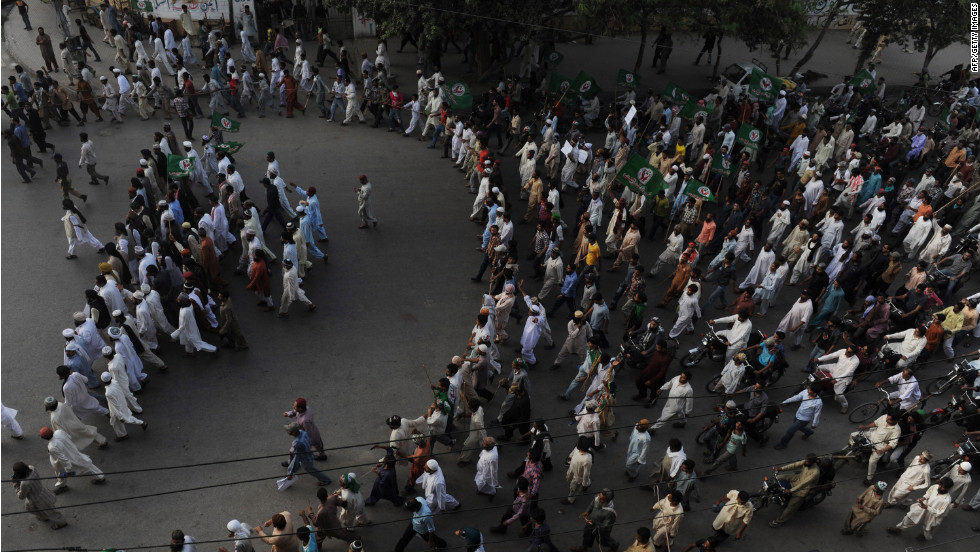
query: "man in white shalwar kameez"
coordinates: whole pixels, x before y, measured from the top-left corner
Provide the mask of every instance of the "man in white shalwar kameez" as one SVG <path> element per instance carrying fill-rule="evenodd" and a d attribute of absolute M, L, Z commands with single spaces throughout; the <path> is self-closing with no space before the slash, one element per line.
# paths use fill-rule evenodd
<path fill-rule="evenodd" d="M 938 259 L 941 259 L 949 248 L 952 238 L 951 234 L 952 226 L 947 224 L 934 233 L 932 238 L 928 242 L 919 254 L 919 259 L 931 263 Z"/>
<path fill-rule="evenodd" d="M 129 400 L 126 394 L 128 391 L 120 383 L 116 381 L 110 372 L 103 372 L 101 376 L 102 381 L 106 384 L 105 396 L 109 407 L 110 415 L 110 423 L 116 435 L 114 441 L 121 441 L 128 438 L 128 433 L 125 427 L 126 423 L 140 425 L 144 430 L 148 427 L 146 423 L 134 417 L 129 405 Z"/>
<path fill-rule="evenodd" d="M 299 285 L 299 278 L 297 270 L 289 259 L 284 259 L 282 263 L 283 277 L 283 293 L 281 299 L 281 305 L 276 317 L 281 318 L 287 317 L 289 308 L 294 301 L 298 301 L 307 305 L 307 309 L 311 312 L 316 309 L 316 305 L 311 302 L 307 297 L 304 290 Z"/>
<path fill-rule="evenodd" d="M 752 268 L 738 288 L 745 289 L 754 289 L 756 285 L 760 283 L 770 271 L 770 267 L 773 263 L 775 259 L 775 251 L 773 251 L 771 243 L 767 242 L 764 246 L 763 251 L 760 251 Z"/>
<path fill-rule="evenodd" d="M 478 494 L 494 496 L 500 486 L 498 480 L 498 451 L 494 437 L 485 437 L 482 442 L 482 447 L 477 464 L 477 472 L 475 478 L 475 482 Z"/>
<path fill-rule="evenodd" d="M 694 331 L 693 321 L 694 317 L 700 317 L 701 313 L 697 293 L 699 288 L 696 284 L 691 284 L 680 298 L 678 304 L 678 319 L 668 334 L 671 339 L 674 339 L 685 331 Z"/>
<path fill-rule="evenodd" d="M 546 320 L 546 318 L 540 305 L 533 305 L 525 294 L 525 300 L 529 309 L 521 339 L 521 358 L 531 366 L 537 365 L 537 361 L 534 353 L 534 349 L 541 337 Z"/>
<path fill-rule="evenodd" d="M 76 258 L 75 251 L 78 243 L 87 243 L 101 252 L 104 247 L 102 243 L 92 235 L 80 220 L 80 216 L 73 212 L 74 207 L 72 204 L 72 209 L 67 210 L 65 215 L 60 219 L 63 221 L 66 235 L 69 244 L 67 258 L 72 259 Z M 71 200 L 65 199 L 66 204 L 70 204 Z"/>
<path fill-rule="evenodd" d="M 676 225 L 673 231 L 666 239 L 666 247 L 659 257 L 657 261 L 649 272 L 649 276 L 656 276 L 664 266 L 672 267 L 676 266 L 677 262 L 683 251 L 684 245 L 684 235 Z"/>
<path fill-rule="evenodd" d="M 108 345 L 102 349 L 102 354 L 108 361 L 107 370 L 110 375 L 124 391 L 124 396 L 130 409 L 134 412 L 141 413 L 142 409 L 138 403 L 130 387 L 130 380 L 123 356 L 115 353 L 114 349 Z"/>
<path fill-rule="evenodd" d="M 783 331 L 788 337 L 791 333 L 796 335 L 795 347 L 799 346 L 803 336 L 803 332 L 813 315 L 813 304 L 808 295 L 807 290 L 803 290 L 799 299 L 784 316 L 777 326 L 776 331 Z"/>
<path fill-rule="evenodd" d="M 714 333 L 729 343 L 726 353 L 725 363 L 730 361 L 738 351 L 745 347 L 750 335 L 752 331 L 752 324 L 747 311 L 741 311 L 735 315 L 707 321 L 710 325 L 731 323 L 732 327 L 717 331 Z"/>
<path fill-rule="evenodd" d="M 127 375 L 129 379 L 129 386 L 131 391 L 136 392 L 142 389 L 142 383 L 147 377 L 143 371 L 143 364 L 140 358 L 136 353 L 128 336 L 119 327 L 113 326 L 108 329 L 109 335 L 116 354 L 122 358 L 125 364 Z"/>
<path fill-rule="evenodd" d="M 51 465 L 58 476 L 53 493 L 60 494 L 68 489 L 67 477 L 77 474 L 92 474 L 96 476 L 92 484 L 102 484 L 106 480 L 103 472 L 96 467 L 89 456 L 81 453 L 64 430 L 43 427 L 40 431 L 41 438 L 48 441 L 47 448 Z"/>
<path fill-rule="evenodd" d="M 446 510 L 456 510 L 462 505 L 451 495 L 446 490 L 446 481 L 440 466 L 435 459 L 429 459 L 424 467 L 425 471 L 418 481 L 421 485 L 424 492 L 426 501 L 433 514 Z"/>
<path fill-rule="evenodd" d="M 853 375 L 858 367 L 860 361 L 854 347 L 850 346 L 845 349 L 839 349 L 831 353 L 817 358 L 816 360 L 818 364 L 833 362 L 823 367 L 823 369 L 828 370 L 834 378 L 834 384 L 835 400 L 842 405 L 841 413 L 846 413 L 848 409 L 848 402 L 844 394 L 852 379 Z"/>
<path fill-rule="evenodd" d="M 66 404 L 71 408 L 77 418 L 81 420 L 92 414 L 104 415 L 108 414 L 108 410 L 100 404 L 96 398 L 89 393 L 88 378 L 79 372 L 72 372 L 67 366 L 58 368 L 57 373 L 64 382 L 62 389 Z"/>
<path fill-rule="evenodd" d="M 179 313 L 179 325 L 177 329 L 171 333 L 171 339 L 177 341 L 185 347 L 185 354 L 192 355 L 198 351 L 204 351 L 212 353 L 216 352 L 217 348 L 204 341 L 201 336 L 194 314 L 194 307 L 191 305 L 189 297 L 186 293 L 181 293 L 178 297 L 178 303 L 181 307 Z"/>
<path fill-rule="evenodd" d="M 926 240 L 929 235 L 934 229 L 938 229 L 938 225 L 933 220 L 931 215 L 924 215 L 914 222 L 903 240 L 903 245 L 906 255 L 909 259 L 913 259 L 916 253 Z"/>
<path fill-rule="evenodd" d="M 782 205 L 769 219 L 771 224 L 770 232 L 766 240 L 768 243 L 775 244 L 779 242 L 783 234 L 791 225 L 791 214 L 789 210 L 790 201 L 784 201 Z"/>
<path fill-rule="evenodd" d="M 0 416 L 2 416 L 2 427 L 10 431 L 13 438 L 19 440 L 23 439 L 23 431 L 20 425 L 16 420 L 17 410 L 7 407 L 0 402 Z"/>
<path fill-rule="evenodd" d="M 952 485 L 952 481 L 947 478 L 943 478 L 936 484 L 929 487 L 924 496 L 911 506 L 904 518 L 896 525 L 887 529 L 888 533 L 898 534 L 903 530 L 921 524 L 923 531 L 923 539 L 928 541 L 932 540 L 935 529 L 939 526 L 950 511 L 952 500 L 948 490 Z"/>
<path fill-rule="evenodd" d="M 136 319 L 138 332 L 141 338 L 149 349 L 154 350 L 159 348 L 157 337 L 158 330 L 149 305 L 145 300 L 145 296 L 142 291 L 138 291 L 133 294 L 133 300 L 136 305 Z"/>
<path fill-rule="evenodd" d="M 638 476 L 641 466 L 645 465 L 647 461 L 647 456 L 651 439 L 649 433 L 650 422 L 646 419 L 641 419 L 635 426 L 630 436 L 625 467 L 625 472 L 630 482 L 634 481 Z"/>
<path fill-rule="evenodd" d="M 96 290 L 106 303 L 109 311 L 119 310 L 123 310 L 127 308 L 121 292 L 118 288 L 119 284 L 112 280 L 106 280 L 104 276 L 100 275 L 96 277 L 97 284 Z"/>
<path fill-rule="evenodd" d="M 754 250 L 754 229 L 752 228 L 751 221 L 746 221 L 742 228 L 737 235 L 737 240 L 734 253 L 737 261 L 747 262 L 751 260 L 751 256 L 747 252 Z M 764 266 L 768 267 L 769 262 Z"/>
<path fill-rule="evenodd" d="M 209 234 L 212 236 L 215 248 L 220 252 L 225 252 L 238 240 L 229 230 L 229 224 L 225 208 L 216 198 L 210 200 L 211 206 L 211 211 L 210 213 L 213 225 L 212 232 Z"/>
<path fill-rule="evenodd" d="M 165 315 L 159 293 L 148 284 L 145 283 L 141 285 L 141 291 L 143 294 L 143 301 L 146 305 L 149 311 L 157 330 L 168 335 L 172 333 L 175 329 L 169 322 Z M 137 315 L 140 309 L 137 306 Z"/>
<path fill-rule="evenodd" d="M 886 508 L 898 505 L 906 506 L 912 504 L 912 500 L 908 498 L 909 494 L 929 487 L 931 480 L 931 468 L 929 462 L 932 458 L 930 451 L 924 451 L 915 458 L 893 486 L 886 500 Z"/>
<path fill-rule="evenodd" d="M 678 419 L 675 424 L 681 427 L 686 424 L 686 418 L 693 411 L 694 403 L 693 389 L 690 384 L 691 374 L 687 370 L 672 378 L 663 385 L 656 393 L 658 397 L 662 395 L 664 391 L 668 391 L 663 410 L 660 417 L 650 430 L 651 434 L 665 425 L 669 420 Z"/>
<path fill-rule="evenodd" d="M 71 439 L 79 450 L 87 448 L 94 442 L 98 444 L 99 448 L 105 448 L 107 444 L 106 438 L 98 432 L 97 428 L 83 423 L 67 403 L 59 403 L 52 397 L 47 397 L 44 401 L 44 408 L 49 414 L 49 421 L 54 430 L 63 430 Z"/>

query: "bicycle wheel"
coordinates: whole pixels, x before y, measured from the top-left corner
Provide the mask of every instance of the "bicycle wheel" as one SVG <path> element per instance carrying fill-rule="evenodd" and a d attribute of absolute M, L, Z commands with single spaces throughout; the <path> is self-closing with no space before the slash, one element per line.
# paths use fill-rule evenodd
<path fill-rule="evenodd" d="M 716 392 L 715 388 L 721 378 L 721 375 L 717 375 L 709 381 L 705 386 L 706 390 L 711 393 L 721 393 L 717 391 Z"/>
<path fill-rule="evenodd" d="M 880 407 L 879 401 L 876 401 L 863 404 L 852 410 L 848 416 L 849 420 L 854 423 L 863 423 L 874 418 L 878 414 Z"/>
<path fill-rule="evenodd" d="M 939 395 L 946 391 L 950 385 L 950 384 L 948 379 L 934 379 L 927 387 L 927 392 L 931 395 Z"/>

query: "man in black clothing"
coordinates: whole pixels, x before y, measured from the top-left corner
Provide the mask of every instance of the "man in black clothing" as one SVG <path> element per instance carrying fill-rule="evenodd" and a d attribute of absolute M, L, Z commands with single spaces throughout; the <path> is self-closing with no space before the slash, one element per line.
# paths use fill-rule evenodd
<path fill-rule="evenodd" d="M 279 223 L 284 230 L 286 230 L 286 222 L 282 213 L 278 188 L 272 185 L 269 178 L 264 178 L 260 181 L 265 189 L 265 193 L 267 206 L 263 213 L 263 218 L 261 224 L 263 232 L 274 218 Z"/>
<path fill-rule="evenodd" d="M 61 188 L 63 194 L 63 198 L 67 200 L 69 193 L 82 199 L 83 203 L 87 201 L 87 195 L 79 192 L 72 187 L 70 173 L 67 163 L 63 160 L 63 156 L 59 153 L 55 153 L 53 157 L 56 167 L 56 181 Z"/>

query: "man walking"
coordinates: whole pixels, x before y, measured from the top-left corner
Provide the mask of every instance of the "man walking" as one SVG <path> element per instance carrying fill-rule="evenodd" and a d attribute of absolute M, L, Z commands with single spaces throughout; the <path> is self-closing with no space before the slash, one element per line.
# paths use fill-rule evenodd
<path fill-rule="evenodd" d="M 353 188 L 357 195 L 358 207 L 358 215 L 360 216 L 362 223 L 358 228 L 363 229 L 369 228 L 368 223 L 372 223 L 376 229 L 378 220 L 373 217 L 372 194 L 372 186 L 365 174 L 359 176 L 360 187 Z"/>
<path fill-rule="evenodd" d="M 109 177 L 98 173 L 96 169 L 97 158 L 94 151 L 94 144 L 89 138 L 88 134 L 83 132 L 79 134 L 81 143 L 80 156 L 78 166 L 80 168 L 84 165 L 91 179 L 89 184 L 98 186 L 99 180 L 103 180 L 106 185 L 108 185 Z"/>

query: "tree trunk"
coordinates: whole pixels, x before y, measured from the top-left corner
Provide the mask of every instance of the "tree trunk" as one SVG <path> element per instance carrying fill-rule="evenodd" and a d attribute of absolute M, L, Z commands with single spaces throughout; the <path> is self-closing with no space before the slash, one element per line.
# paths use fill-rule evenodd
<path fill-rule="evenodd" d="M 790 72 L 789 76 L 795 75 L 812 57 L 825 35 L 829 27 L 836 18 L 842 6 L 842 1 L 839 0 L 833 4 L 829 13 L 817 37 L 800 60 L 796 63 Z"/>
<path fill-rule="evenodd" d="M 867 61 L 872 55 L 873 52 L 877 46 L 880 36 L 870 37 L 869 33 L 865 33 L 864 37 L 859 46 L 859 55 L 852 73 L 852 75 L 857 75 L 862 69 Z"/>
<path fill-rule="evenodd" d="M 931 40 L 927 47 L 923 64 L 920 73 L 924 75 L 927 71 L 929 65 L 936 54 L 939 50 L 933 47 Z"/>
<path fill-rule="evenodd" d="M 633 73 L 639 73 L 642 67 L 648 32 L 646 18 L 643 17 L 640 24 L 640 32 L 641 40 L 635 63 Z"/>
<path fill-rule="evenodd" d="M 719 71 L 719 67 L 722 56 L 722 42 L 723 36 L 719 34 L 716 41 L 716 57 L 715 62 L 712 69 L 712 78 L 716 78 Z"/>

